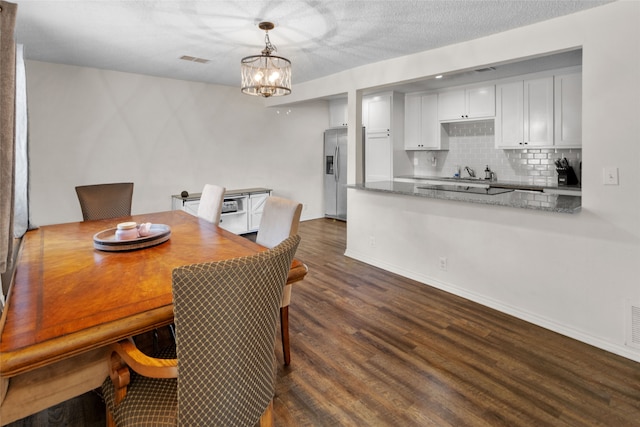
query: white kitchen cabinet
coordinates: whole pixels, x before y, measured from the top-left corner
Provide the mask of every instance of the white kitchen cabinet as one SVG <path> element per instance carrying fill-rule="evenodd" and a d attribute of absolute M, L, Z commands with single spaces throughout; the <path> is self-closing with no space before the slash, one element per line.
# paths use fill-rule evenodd
<path fill-rule="evenodd" d="M 438 95 L 438 119 L 441 121 L 455 121 L 462 120 L 491 118 L 495 116 L 495 85 L 484 86 L 440 92 Z"/>
<path fill-rule="evenodd" d="M 250 189 L 230 190 L 225 192 L 221 217 L 220 226 L 221 227 L 236 234 L 244 234 L 257 231 L 260 223 L 265 201 L 271 194 L 271 190 L 264 188 L 248 188 Z M 193 193 L 186 197 L 182 197 L 179 195 L 172 195 L 172 209 L 176 210 L 180 209 L 192 215 L 197 216 L 201 193 Z"/>
<path fill-rule="evenodd" d="M 444 150 L 448 149 L 448 139 L 444 140 L 442 139 L 441 125 L 438 119 L 438 95 L 435 93 L 426 94 L 422 93 L 408 94 L 405 97 L 405 123 L 404 146 L 405 150 Z"/>
<path fill-rule="evenodd" d="M 365 182 L 388 181 L 393 180 L 393 153 L 391 136 L 378 133 L 366 135 L 365 162 Z"/>
<path fill-rule="evenodd" d="M 497 148 L 514 148 L 553 146 L 553 76 L 541 78 L 498 84 L 496 90 L 495 144 Z"/>
<path fill-rule="evenodd" d="M 413 174 L 413 165 L 407 153 L 404 149 L 404 93 L 387 92 L 363 98 L 362 112 L 365 129 L 364 172 L 366 182 L 383 181 L 391 181 L 395 175 Z"/>
<path fill-rule="evenodd" d="M 581 72 L 554 75 L 554 104 L 555 108 L 554 117 L 554 121 L 555 137 L 554 142 L 556 146 L 565 147 L 575 147 L 580 148 L 582 144 L 582 77 Z"/>
<path fill-rule="evenodd" d="M 520 148 L 524 140 L 524 81 L 517 81 L 515 82 L 506 83 L 496 85 L 496 106 L 495 129 L 495 142 L 496 148 Z"/>
<path fill-rule="evenodd" d="M 553 144 L 553 78 L 549 77 L 544 78 L 524 80 L 524 145 L 533 146 L 548 146 Z"/>
<path fill-rule="evenodd" d="M 438 118 L 443 121 L 448 120 L 458 120 L 463 118 L 466 112 L 465 99 L 465 90 L 454 90 L 452 91 L 442 92 L 438 94 Z"/>
<path fill-rule="evenodd" d="M 330 100 L 329 105 L 330 127 L 336 127 L 347 126 L 348 122 L 348 117 L 347 98 L 341 99 Z"/>
<path fill-rule="evenodd" d="M 382 94 L 368 97 L 366 97 L 363 101 L 362 115 L 366 133 L 387 133 L 391 131 L 391 127 L 393 112 L 393 107 L 392 103 L 394 98 L 392 92 Z M 403 94 L 396 94 L 396 100 L 400 96 Z"/>

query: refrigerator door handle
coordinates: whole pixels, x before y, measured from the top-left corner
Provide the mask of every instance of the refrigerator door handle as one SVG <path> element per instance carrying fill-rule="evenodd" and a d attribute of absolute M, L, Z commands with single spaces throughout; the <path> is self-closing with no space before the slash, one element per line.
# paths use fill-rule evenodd
<path fill-rule="evenodd" d="M 334 151 L 334 172 L 335 170 L 334 177 L 335 181 L 338 182 L 339 178 L 340 170 L 339 151 L 339 147 L 337 144 Z"/>

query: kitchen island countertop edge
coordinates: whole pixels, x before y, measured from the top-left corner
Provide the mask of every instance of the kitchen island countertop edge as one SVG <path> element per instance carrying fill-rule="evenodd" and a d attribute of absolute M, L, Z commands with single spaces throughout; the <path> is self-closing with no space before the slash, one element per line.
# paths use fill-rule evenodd
<path fill-rule="evenodd" d="M 581 210 L 581 196 L 564 195 L 527 191 L 513 191 L 497 194 L 486 194 L 468 193 L 461 191 L 452 191 L 428 188 L 418 183 L 391 181 L 379 181 L 348 185 L 347 187 L 352 189 L 388 193 L 437 199 L 509 207 L 553 212 L 574 214 Z"/>

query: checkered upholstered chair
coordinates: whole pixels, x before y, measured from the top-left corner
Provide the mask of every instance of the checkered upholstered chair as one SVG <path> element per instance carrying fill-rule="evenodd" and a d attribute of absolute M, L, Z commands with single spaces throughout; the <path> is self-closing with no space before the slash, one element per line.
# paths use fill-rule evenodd
<path fill-rule="evenodd" d="M 270 248 L 275 246 L 290 236 L 297 234 L 302 208 L 302 204 L 283 198 L 271 196 L 266 201 L 256 238 L 256 242 L 261 245 Z M 292 284 L 285 285 L 280 311 L 280 320 L 283 351 L 285 365 L 290 365 L 290 352 L 288 318 L 288 311 L 291 299 L 292 289 Z"/>
<path fill-rule="evenodd" d="M 131 208 L 134 183 L 110 183 L 104 184 L 77 186 L 75 188 L 79 201 L 84 221 L 104 219 L 121 217 L 131 215 Z"/>
<path fill-rule="evenodd" d="M 218 225 L 220 222 L 222 206 L 226 189 L 223 187 L 211 184 L 205 184 L 201 196 L 198 208 L 197 215 L 201 218 Z"/>
<path fill-rule="evenodd" d="M 173 290 L 177 359 L 152 359 L 137 351 L 132 341 L 126 340 L 114 346 L 110 361 L 111 375 L 105 381 L 102 388 L 107 408 L 108 425 L 129 426 L 252 426 L 259 422 L 262 426 L 273 425 L 273 404 L 275 373 L 275 346 L 277 313 L 282 297 L 283 289 L 300 237 L 292 236 L 273 249 L 250 256 L 212 263 L 198 264 L 176 268 L 173 272 Z M 127 365 L 140 374 L 130 376 Z"/>

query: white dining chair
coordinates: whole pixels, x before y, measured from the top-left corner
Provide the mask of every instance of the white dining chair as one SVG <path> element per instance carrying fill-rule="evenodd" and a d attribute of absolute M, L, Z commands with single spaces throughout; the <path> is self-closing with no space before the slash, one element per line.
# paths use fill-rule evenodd
<path fill-rule="evenodd" d="M 302 204 L 288 199 L 274 196 L 269 196 L 266 201 L 256 238 L 256 243 L 269 248 L 273 248 L 289 237 L 297 234 L 302 208 Z M 280 312 L 281 330 L 283 353 L 285 365 L 290 365 L 290 352 L 288 318 L 288 308 L 290 304 L 292 291 L 292 284 L 287 284 L 284 289 Z"/>
<path fill-rule="evenodd" d="M 215 224 L 219 224 L 221 215 L 222 206 L 226 189 L 220 186 L 212 184 L 205 184 L 201 195 L 200 202 L 198 207 L 197 216 L 210 222 Z"/>

